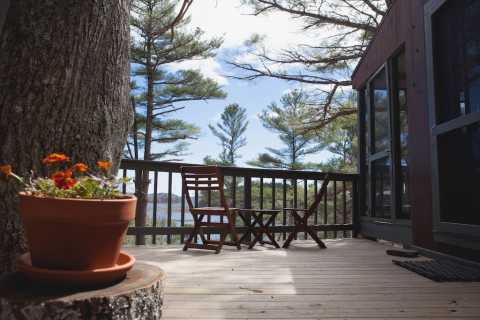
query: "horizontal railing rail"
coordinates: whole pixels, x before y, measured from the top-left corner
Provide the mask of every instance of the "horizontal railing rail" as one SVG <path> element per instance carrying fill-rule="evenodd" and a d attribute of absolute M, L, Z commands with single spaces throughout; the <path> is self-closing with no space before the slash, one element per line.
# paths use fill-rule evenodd
<path fill-rule="evenodd" d="M 194 166 L 199 164 L 135 160 L 122 160 L 120 168 L 122 176 L 133 178 L 134 184 L 123 186 L 123 193 L 134 193 L 146 205 L 137 207 L 137 218 L 139 218 L 139 210 L 143 210 L 146 219 L 136 219 L 127 232 L 129 243 L 144 244 L 183 243 L 184 239 L 192 229 L 192 220 L 181 186 L 180 171 L 182 166 Z M 275 209 L 280 211 L 272 229 L 276 239 L 285 239 L 287 234 L 294 230 L 293 221 L 285 207 L 307 208 L 313 200 L 327 174 L 326 172 L 235 167 L 220 167 L 225 177 L 226 197 L 232 207 L 248 209 Z M 328 172 L 329 182 L 327 191 L 311 220 L 313 227 L 321 238 L 351 237 L 355 235 L 358 212 L 358 174 Z M 211 205 L 216 200 L 212 194 L 196 192 L 191 195 L 195 205 Z M 236 230 L 242 234 L 248 230 L 238 218 Z M 213 227 L 203 230 L 209 238 L 219 232 Z M 141 180 L 144 181 L 143 194 L 139 194 Z"/>

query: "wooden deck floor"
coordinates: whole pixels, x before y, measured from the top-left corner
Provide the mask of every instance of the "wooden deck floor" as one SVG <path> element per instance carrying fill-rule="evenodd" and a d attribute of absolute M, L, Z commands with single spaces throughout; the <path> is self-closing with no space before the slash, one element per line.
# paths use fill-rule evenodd
<path fill-rule="evenodd" d="M 386 245 L 366 240 L 348 239 L 327 242 L 328 249 L 320 250 L 311 242 L 296 242 L 289 250 L 258 247 L 252 250 L 244 249 L 238 251 L 228 246 L 218 255 L 203 251 L 182 252 L 179 246 L 163 248 L 128 248 L 140 260 L 158 265 L 168 273 L 163 319 L 397 319 L 480 319 L 480 283 L 436 283 L 391 264 L 392 257 L 385 255 Z"/>

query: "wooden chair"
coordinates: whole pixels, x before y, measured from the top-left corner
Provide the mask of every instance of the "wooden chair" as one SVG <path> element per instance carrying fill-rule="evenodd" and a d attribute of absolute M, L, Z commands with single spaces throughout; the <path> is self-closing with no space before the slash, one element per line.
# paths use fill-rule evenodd
<path fill-rule="evenodd" d="M 318 237 L 316 231 L 308 223 L 308 219 L 314 214 L 324 195 L 326 194 L 329 181 L 329 177 L 327 173 L 324 179 L 321 187 L 319 191 L 316 196 L 314 201 L 308 209 L 292 208 L 284 208 L 284 210 L 291 212 L 294 219 L 295 228 L 293 232 L 291 232 L 286 240 L 283 245 L 283 248 L 288 248 L 292 240 L 296 237 L 299 232 L 304 232 L 309 234 L 312 238 L 318 244 L 320 248 L 326 248 L 326 246 L 322 240 Z M 304 212 L 303 217 L 297 212 Z"/>
<path fill-rule="evenodd" d="M 190 248 L 213 250 L 217 253 L 221 251 L 223 244 L 236 246 L 239 251 L 241 249 L 239 238 L 235 230 L 236 215 L 238 212 L 238 208 L 229 208 L 224 196 L 224 178 L 219 167 L 213 166 L 196 166 L 194 167 L 181 167 L 182 183 L 183 192 L 186 196 L 187 202 L 194 221 L 194 226 L 192 231 L 185 243 L 183 250 Z M 218 207 L 196 207 L 191 199 L 190 192 L 199 192 L 218 193 L 220 202 Z M 205 237 L 203 230 L 204 227 L 216 227 L 220 232 L 220 240 L 210 240 Z M 219 222 L 212 222 L 211 218 L 215 216 L 219 218 Z M 232 241 L 228 242 L 224 241 L 229 233 Z M 200 236 L 202 243 L 192 243 Z"/>

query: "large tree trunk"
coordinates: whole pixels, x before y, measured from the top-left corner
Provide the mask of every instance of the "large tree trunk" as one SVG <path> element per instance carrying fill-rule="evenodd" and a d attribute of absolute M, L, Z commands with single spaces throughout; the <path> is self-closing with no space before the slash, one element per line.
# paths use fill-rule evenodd
<path fill-rule="evenodd" d="M 66 0 L 17 0 L 11 2 L 0 39 L 0 163 L 12 163 L 15 173 L 26 174 L 31 168 L 41 173 L 41 158 L 52 152 L 63 152 L 92 166 L 100 159 L 111 160 L 117 169 L 133 115 L 128 103 L 129 89 L 129 0 L 86 0 L 82 1 Z M 13 270 L 14 255 L 26 249 L 16 207 L 15 191 L 11 183 L 0 182 L 0 273 Z"/>

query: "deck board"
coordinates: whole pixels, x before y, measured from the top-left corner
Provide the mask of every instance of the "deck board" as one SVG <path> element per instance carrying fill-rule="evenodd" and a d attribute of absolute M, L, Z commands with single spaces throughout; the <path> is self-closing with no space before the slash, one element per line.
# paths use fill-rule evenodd
<path fill-rule="evenodd" d="M 327 240 L 328 249 L 320 250 L 310 241 L 296 242 L 288 250 L 257 247 L 253 250 L 243 249 L 239 251 L 228 246 L 218 255 L 206 251 L 190 250 L 184 253 L 178 245 L 159 248 L 131 248 L 127 250 L 135 255 L 138 260 L 160 266 L 167 272 L 167 283 L 163 319 L 415 319 L 480 319 L 480 283 L 437 283 L 396 266 L 391 262 L 392 258 L 384 253 L 388 245 L 360 239 Z"/>

